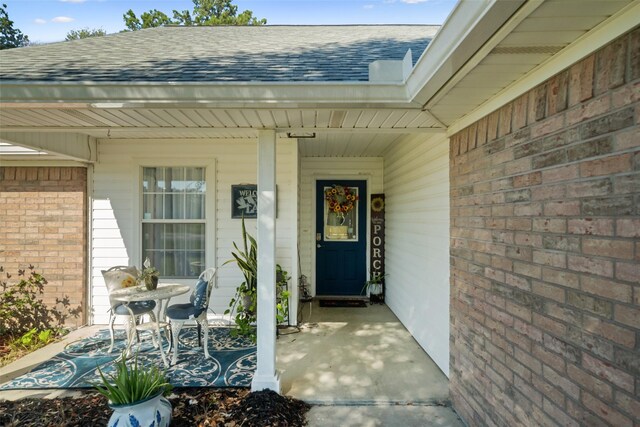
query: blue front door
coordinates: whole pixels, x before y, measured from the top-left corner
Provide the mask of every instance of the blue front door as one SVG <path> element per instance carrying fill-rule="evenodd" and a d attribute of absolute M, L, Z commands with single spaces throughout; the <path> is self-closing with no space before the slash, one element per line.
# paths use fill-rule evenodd
<path fill-rule="evenodd" d="M 318 180 L 316 186 L 316 295 L 354 296 L 360 294 L 366 279 L 366 216 L 367 200 L 366 181 L 358 180 Z"/>

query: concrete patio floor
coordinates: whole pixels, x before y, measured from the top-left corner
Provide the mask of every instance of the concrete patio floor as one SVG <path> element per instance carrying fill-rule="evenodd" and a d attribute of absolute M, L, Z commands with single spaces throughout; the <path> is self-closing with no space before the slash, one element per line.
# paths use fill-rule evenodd
<path fill-rule="evenodd" d="M 300 332 L 279 337 L 277 347 L 277 366 L 281 374 L 282 393 L 314 404 L 307 418 L 310 426 L 464 426 L 450 406 L 448 396 L 448 379 L 418 344 L 386 305 L 376 305 L 359 308 L 322 308 L 315 302 L 303 305 Z"/>
<path fill-rule="evenodd" d="M 277 367 L 281 374 L 281 386 L 283 394 L 303 400 L 314 405 L 307 417 L 310 427 L 319 426 L 418 426 L 461 427 L 465 426 L 451 408 L 448 399 L 448 379 L 416 342 L 386 305 L 378 305 L 361 308 L 323 308 L 315 301 L 303 305 L 300 332 L 290 333 L 293 329 L 280 334 L 277 344 Z M 98 325 L 79 329 L 71 333 L 60 342 L 52 344 L 0 369 L 0 384 L 28 371 L 58 353 L 69 343 L 92 335 L 106 326 Z M 26 397 L 39 398 L 53 398 L 73 395 L 82 392 L 65 390 L 12 390 L 0 392 L 0 399 L 15 400 Z"/>

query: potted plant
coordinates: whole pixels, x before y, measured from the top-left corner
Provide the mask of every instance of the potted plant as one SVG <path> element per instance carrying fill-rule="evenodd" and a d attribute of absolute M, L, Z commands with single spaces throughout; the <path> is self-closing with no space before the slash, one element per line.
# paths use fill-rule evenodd
<path fill-rule="evenodd" d="M 146 286 L 147 290 L 154 290 L 157 288 L 159 277 L 159 272 L 155 267 L 151 267 L 150 259 L 147 257 L 143 263 L 144 269 L 140 273 L 138 277 L 138 282 L 142 283 Z"/>
<path fill-rule="evenodd" d="M 251 338 L 255 341 L 256 337 L 255 325 L 257 318 L 257 241 L 246 230 L 244 218 L 242 218 L 242 237 L 243 247 L 242 251 L 234 241 L 233 245 L 236 251 L 232 253 L 233 259 L 227 261 L 223 265 L 230 263 L 236 263 L 240 269 L 244 277 L 244 281 L 237 287 L 235 296 L 231 300 L 225 314 L 229 314 L 235 310 L 235 317 L 236 329 L 233 333 L 247 336 Z"/>
<path fill-rule="evenodd" d="M 236 329 L 232 331 L 233 335 L 241 335 L 249 337 L 255 342 L 256 338 L 257 306 L 257 242 L 246 230 L 245 222 L 243 217 L 242 222 L 242 249 L 234 242 L 235 252 L 232 252 L 233 259 L 226 261 L 223 265 L 230 263 L 236 263 L 243 274 L 244 280 L 236 289 L 236 293 L 229 303 L 229 308 L 223 313 L 228 314 L 235 312 L 235 319 Z M 287 271 L 283 270 L 281 266 L 276 265 L 276 287 L 277 291 L 276 320 L 278 324 L 288 323 L 288 300 L 290 293 L 287 289 L 287 284 L 290 279 Z"/>
<path fill-rule="evenodd" d="M 376 273 L 372 273 L 369 280 L 366 281 L 363 287 L 362 292 L 369 291 L 370 303 L 383 303 L 384 280 L 385 274 Z"/>
<path fill-rule="evenodd" d="M 107 426 L 112 427 L 151 425 L 159 427 L 165 427 L 170 425 L 172 412 L 171 404 L 164 396 L 168 394 L 172 388 L 166 377 L 165 373 L 155 366 L 148 368 L 139 366 L 137 356 L 132 361 L 131 367 L 127 365 L 125 354 L 115 364 L 115 374 L 105 375 L 99 367 L 101 382 L 95 385 L 96 390 L 108 399 L 109 405 L 114 411 Z"/>
<path fill-rule="evenodd" d="M 278 264 L 276 267 L 276 323 L 279 325 L 289 325 L 289 301 L 290 293 L 288 290 L 288 282 L 290 278 L 287 271 L 285 270 Z"/>

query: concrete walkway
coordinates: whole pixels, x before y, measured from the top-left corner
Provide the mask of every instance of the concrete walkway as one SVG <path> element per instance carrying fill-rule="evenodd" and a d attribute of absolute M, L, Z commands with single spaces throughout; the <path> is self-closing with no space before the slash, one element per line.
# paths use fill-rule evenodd
<path fill-rule="evenodd" d="M 379 305 L 362 308 L 322 308 L 315 302 L 302 307 L 303 321 L 299 333 L 279 336 L 277 348 L 277 365 L 281 375 L 282 393 L 315 404 L 308 416 L 309 426 L 464 426 L 450 407 L 448 396 L 448 381 L 446 377 L 402 325 L 388 307 Z"/>

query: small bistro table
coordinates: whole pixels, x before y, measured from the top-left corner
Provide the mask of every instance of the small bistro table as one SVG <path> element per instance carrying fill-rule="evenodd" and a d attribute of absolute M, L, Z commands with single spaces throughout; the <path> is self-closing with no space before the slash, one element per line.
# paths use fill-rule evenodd
<path fill-rule="evenodd" d="M 135 325 L 135 322 L 129 324 L 132 329 L 129 334 L 129 341 L 127 344 L 127 354 L 132 343 L 135 330 L 142 331 L 149 331 L 153 334 L 157 335 L 157 343 L 160 354 L 165 367 L 170 366 L 163 351 L 160 330 L 162 328 L 167 328 L 169 324 L 166 320 L 166 311 L 169 301 L 172 297 L 181 295 L 190 291 L 191 287 L 187 285 L 172 283 L 158 285 L 156 290 L 147 290 L 144 285 L 120 289 L 113 291 L 110 295 L 113 299 L 122 302 L 126 305 L 132 302 L 152 300 L 156 301 L 157 314 L 155 321 L 144 323 L 140 325 Z"/>

